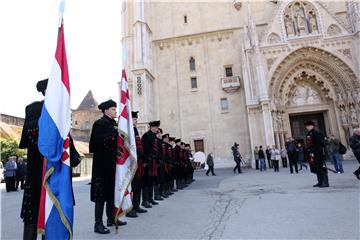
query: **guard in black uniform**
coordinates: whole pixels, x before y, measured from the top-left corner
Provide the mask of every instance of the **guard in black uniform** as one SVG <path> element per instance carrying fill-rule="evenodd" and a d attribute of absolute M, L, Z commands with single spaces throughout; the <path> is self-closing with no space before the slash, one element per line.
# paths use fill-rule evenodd
<path fill-rule="evenodd" d="M 126 215 L 128 217 L 137 217 L 137 213 L 143 213 L 147 212 L 146 210 L 141 208 L 140 206 L 141 194 L 141 190 L 144 184 L 143 182 L 144 180 L 144 173 L 143 148 L 141 143 L 141 139 L 138 132 L 137 128 L 138 112 L 136 111 L 137 112 L 132 112 L 132 117 L 134 128 L 134 133 L 136 142 L 137 160 L 137 165 L 138 165 L 135 176 L 134 177 L 132 183 L 133 199 L 132 197 L 133 210 Z"/>
<path fill-rule="evenodd" d="M 107 226 L 111 226 L 115 225 L 114 206 L 114 196 L 115 178 L 116 162 L 117 140 L 118 133 L 117 124 L 114 119 L 117 117 L 116 109 L 117 103 L 111 100 L 102 103 L 97 107 L 105 114 L 98 120 L 94 122 L 92 130 L 89 147 L 89 152 L 93 154 L 92 178 L 91 181 L 91 201 L 95 203 L 95 219 L 94 232 L 102 234 L 110 233 L 110 230 L 104 226 L 102 219 L 105 201 L 106 203 Z M 123 225 L 127 223 L 119 221 L 118 225 Z"/>
<path fill-rule="evenodd" d="M 170 191 L 173 193 L 178 191 L 175 187 L 175 182 L 174 182 L 176 178 L 176 167 L 175 156 L 174 147 L 176 146 L 175 141 L 176 138 L 172 137 L 169 137 L 169 143 L 171 147 L 172 148 L 167 150 L 171 153 L 169 153 L 171 157 L 170 159 L 172 168 L 171 167 L 170 185 Z"/>
<path fill-rule="evenodd" d="M 143 201 L 142 205 L 145 207 L 149 207 L 149 203 L 156 206 L 159 202 L 154 201 L 153 197 L 154 193 L 154 184 L 156 184 L 156 179 L 158 176 L 158 168 L 159 164 L 158 159 L 158 139 L 155 135 L 159 132 L 160 121 L 153 121 L 149 123 L 150 130 L 145 133 L 142 137 L 141 140 L 144 152 L 144 157 L 145 161 L 148 166 L 147 170 L 148 172 L 149 178 L 147 181 L 147 187 L 143 188 Z"/>
<path fill-rule="evenodd" d="M 25 185 L 20 218 L 22 218 L 24 225 L 23 240 L 33 240 L 37 239 L 37 228 L 42 182 L 43 158 L 38 148 L 38 121 L 40 117 L 44 101 L 36 101 L 27 106 L 26 107 L 26 111 L 25 120 L 20 141 L 19 148 L 23 149 L 27 149 L 27 169 Z M 77 166 L 80 162 L 80 157 L 73 144 L 72 138 L 70 136 L 70 166 L 73 167 Z M 37 90 L 45 96 L 48 80 L 46 79 L 38 82 L 36 86 Z"/>
<path fill-rule="evenodd" d="M 174 148 L 174 159 L 176 170 L 176 189 L 178 190 L 182 190 L 183 188 L 182 184 L 181 183 L 181 161 L 180 157 L 181 153 L 181 139 L 175 139 L 175 144 L 176 144 Z"/>
<path fill-rule="evenodd" d="M 325 162 L 324 161 L 324 155 L 323 153 L 325 144 L 324 143 L 324 135 L 314 129 L 314 125 L 315 125 L 313 121 L 306 121 L 305 125 L 308 132 L 306 136 L 306 150 L 311 172 L 316 174 L 317 176 L 318 183 L 313 186 L 316 187 L 321 187 L 319 188 L 329 187 L 329 184 L 327 170 L 324 166 Z"/>

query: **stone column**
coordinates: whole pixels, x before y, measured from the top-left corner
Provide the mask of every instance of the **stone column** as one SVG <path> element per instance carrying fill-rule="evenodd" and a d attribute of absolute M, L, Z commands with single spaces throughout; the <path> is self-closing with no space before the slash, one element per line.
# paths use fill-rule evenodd
<path fill-rule="evenodd" d="M 285 132 L 283 132 L 280 134 L 281 140 L 281 148 L 284 148 L 285 146 Z"/>
<path fill-rule="evenodd" d="M 280 133 L 279 132 L 275 132 L 275 143 L 277 148 L 281 149 L 280 136 L 279 138 Z"/>

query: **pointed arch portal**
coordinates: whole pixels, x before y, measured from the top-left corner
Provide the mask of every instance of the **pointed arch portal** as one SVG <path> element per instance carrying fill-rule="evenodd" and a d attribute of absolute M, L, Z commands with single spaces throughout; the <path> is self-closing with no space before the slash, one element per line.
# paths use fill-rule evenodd
<path fill-rule="evenodd" d="M 304 128 L 302 124 L 304 119 L 312 119 L 319 124 L 318 128 L 323 131 L 325 135 L 332 133 L 342 138 L 343 142 L 347 142 L 348 137 L 352 133 L 352 129 L 359 126 L 358 118 L 359 111 L 356 105 L 357 99 L 359 98 L 360 86 L 356 75 L 350 66 L 340 58 L 329 52 L 322 49 L 311 47 L 305 47 L 296 50 L 287 56 L 272 70 L 268 87 L 271 98 L 271 109 L 273 121 L 274 135 L 276 145 L 283 147 L 287 137 L 291 136 L 301 140 L 304 136 Z"/>

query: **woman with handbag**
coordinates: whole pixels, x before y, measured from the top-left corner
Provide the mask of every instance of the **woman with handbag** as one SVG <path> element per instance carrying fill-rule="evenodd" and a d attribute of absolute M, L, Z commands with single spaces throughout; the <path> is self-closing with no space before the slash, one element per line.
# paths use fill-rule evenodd
<path fill-rule="evenodd" d="M 273 145 L 271 151 L 270 149 L 271 157 L 272 164 L 274 168 L 274 172 L 279 172 L 279 161 L 281 158 L 279 149 L 276 148 L 275 145 Z"/>

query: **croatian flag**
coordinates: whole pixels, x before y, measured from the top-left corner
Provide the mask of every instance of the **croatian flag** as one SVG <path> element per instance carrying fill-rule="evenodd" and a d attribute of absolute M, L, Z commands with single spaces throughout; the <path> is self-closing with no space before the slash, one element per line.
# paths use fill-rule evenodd
<path fill-rule="evenodd" d="M 44 103 L 39 121 L 39 135 L 38 144 L 40 152 L 44 157 L 43 182 L 39 215 L 38 227 L 40 231 L 45 231 L 45 239 L 72 239 L 73 215 L 73 203 L 74 203 L 72 191 L 69 146 L 70 146 L 69 135 L 71 122 L 70 97 L 70 88 L 65 46 L 63 22 L 61 18 L 61 23 L 59 29 L 55 57 L 49 78 Z"/>
<path fill-rule="evenodd" d="M 131 106 L 125 69 L 122 72 L 122 79 L 120 85 L 120 113 L 118 121 L 118 126 L 119 134 L 117 142 L 118 147 L 116 163 L 115 188 L 114 200 L 115 210 L 115 220 L 116 219 L 132 210 L 131 187 L 131 183 L 137 168 L 137 158 L 134 128 L 131 115 Z"/>

